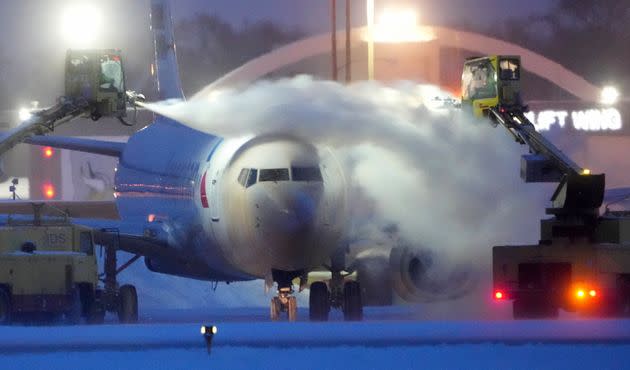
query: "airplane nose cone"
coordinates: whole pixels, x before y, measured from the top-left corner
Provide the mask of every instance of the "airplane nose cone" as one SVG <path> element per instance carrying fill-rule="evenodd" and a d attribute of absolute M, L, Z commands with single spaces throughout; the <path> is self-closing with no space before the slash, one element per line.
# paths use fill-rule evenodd
<path fill-rule="evenodd" d="M 316 219 L 317 209 L 319 195 L 311 191 L 310 192 L 305 189 L 291 189 L 286 191 L 276 192 L 270 197 L 270 201 L 266 208 L 265 212 L 269 222 L 269 226 L 278 232 L 287 233 L 304 232 L 311 228 Z"/>

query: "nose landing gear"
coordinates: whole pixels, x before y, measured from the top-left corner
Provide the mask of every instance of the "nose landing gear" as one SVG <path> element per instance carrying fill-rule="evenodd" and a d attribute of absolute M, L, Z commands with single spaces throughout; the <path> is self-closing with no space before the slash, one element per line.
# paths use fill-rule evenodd
<path fill-rule="evenodd" d="M 271 320 L 276 321 L 280 320 L 280 313 L 286 312 L 290 322 L 296 321 L 297 317 L 297 302 L 296 297 L 292 295 L 293 291 L 292 288 L 282 288 L 278 290 L 278 296 L 272 298 L 271 303 L 270 312 Z"/>
<path fill-rule="evenodd" d="M 277 283 L 278 286 L 277 295 L 271 299 L 270 308 L 270 317 L 272 321 L 278 321 L 282 313 L 286 313 L 289 321 L 293 322 L 297 320 L 297 301 L 294 295 L 293 284 L 293 279 L 304 276 L 302 271 L 294 271 L 290 272 L 284 271 L 272 270 L 272 275 L 273 281 Z"/>

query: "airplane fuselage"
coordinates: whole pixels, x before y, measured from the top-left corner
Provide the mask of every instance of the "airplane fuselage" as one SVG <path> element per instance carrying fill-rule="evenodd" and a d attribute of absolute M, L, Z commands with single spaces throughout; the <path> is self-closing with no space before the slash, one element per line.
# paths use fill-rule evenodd
<path fill-rule="evenodd" d="M 176 250 L 184 260 L 207 267 L 207 274 L 195 277 L 209 280 L 234 281 L 268 277 L 272 270 L 306 272 L 325 263 L 339 245 L 346 222 L 346 193 L 345 180 L 340 166 L 330 152 L 300 139 L 284 136 L 223 139 L 200 132 L 163 118 L 158 118 L 157 122 L 141 130 L 131 137 L 116 169 L 115 192 L 118 209 L 123 222 L 139 225 Z"/>

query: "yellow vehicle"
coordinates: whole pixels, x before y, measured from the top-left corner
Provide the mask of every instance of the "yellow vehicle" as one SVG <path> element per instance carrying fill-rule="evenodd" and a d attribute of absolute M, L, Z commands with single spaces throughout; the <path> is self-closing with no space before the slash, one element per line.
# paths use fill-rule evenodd
<path fill-rule="evenodd" d="M 119 287 L 115 277 L 124 267 L 117 270 L 115 264 L 115 249 L 106 248 L 108 257 L 105 262 L 104 289 L 99 285 L 100 279 L 92 229 L 70 223 L 67 217 L 43 217 L 40 212 L 43 205 L 33 204 L 34 219 L 22 218 L 18 219 L 10 217 L 5 225 L 0 226 L 0 325 L 9 324 L 13 321 L 47 321 L 64 316 L 66 323 L 77 324 L 84 318 L 89 323 L 103 323 L 106 310 L 116 312 L 121 322 L 136 322 L 138 315 L 136 290 L 131 284 Z"/>
<path fill-rule="evenodd" d="M 52 222 L 39 225 L 12 222 L 0 228 L 0 323 L 5 324 L 14 319 L 26 319 L 49 316 L 64 315 L 68 322 L 75 323 L 83 316 L 94 322 L 102 312 L 97 306 L 98 269 L 91 230 L 87 228 L 76 226 L 63 222 Z"/>
<path fill-rule="evenodd" d="M 127 98 L 125 87 L 125 78 L 121 54 L 120 50 L 68 50 L 66 58 L 65 93 L 66 98 L 83 99 L 89 106 L 91 117 L 96 120 L 103 116 L 125 117 Z"/>
<path fill-rule="evenodd" d="M 521 62 L 518 56 L 488 56 L 465 61 L 462 77 L 463 88 L 462 105 L 478 117 L 487 117 L 491 125 L 504 127 L 518 143 L 529 146 L 529 154 L 523 155 L 521 162 L 521 177 L 526 182 L 555 182 L 559 184 L 551 199 L 551 205 L 545 212 L 552 217 L 541 221 L 541 231 L 538 244 L 515 246 L 497 246 L 493 248 L 493 271 L 494 299 L 499 300 L 513 300 L 513 318 L 533 318 L 556 317 L 559 309 L 603 316 L 630 315 L 630 212 L 621 210 L 613 212 L 608 210 L 600 215 L 605 193 L 605 174 L 594 174 L 574 162 L 536 130 L 524 114 L 527 108 L 522 102 L 520 91 Z"/>
<path fill-rule="evenodd" d="M 522 103 L 520 92 L 521 60 L 519 56 L 503 56 L 496 55 L 484 57 L 472 58 L 465 61 L 462 76 L 462 107 L 472 109 L 473 114 L 478 117 L 488 116 L 488 109 L 492 107 L 503 106 L 518 106 Z"/>

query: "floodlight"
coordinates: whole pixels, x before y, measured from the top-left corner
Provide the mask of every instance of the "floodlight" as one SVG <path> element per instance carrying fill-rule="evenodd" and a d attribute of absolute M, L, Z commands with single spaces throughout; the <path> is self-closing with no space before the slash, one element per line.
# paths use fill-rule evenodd
<path fill-rule="evenodd" d="M 21 123 L 22 122 L 23 122 L 31 118 L 32 118 L 32 114 L 30 110 L 27 108 L 23 107 L 18 110 L 18 117 Z"/>
<path fill-rule="evenodd" d="M 102 15 L 99 9 L 92 4 L 84 2 L 78 2 L 66 8 L 62 16 L 62 34 L 66 42 L 68 47 L 75 48 L 84 48 L 93 47 L 100 33 L 102 25 Z"/>
<path fill-rule="evenodd" d="M 618 89 L 612 86 L 605 86 L 601 91 L 601 103 L 607 105 L 612 105 L 616 104 L 619 99 L 620 95 Z"/>
<path fill-rule="evenodd" d="M 414 9 L 385 9 L 379 16 L 372 35 L 375 42 L 386 43 L 425 42 L 434 39 L 432 32 L 427 27 L 420 27 L 419 22 L 419 15 Z"/>

